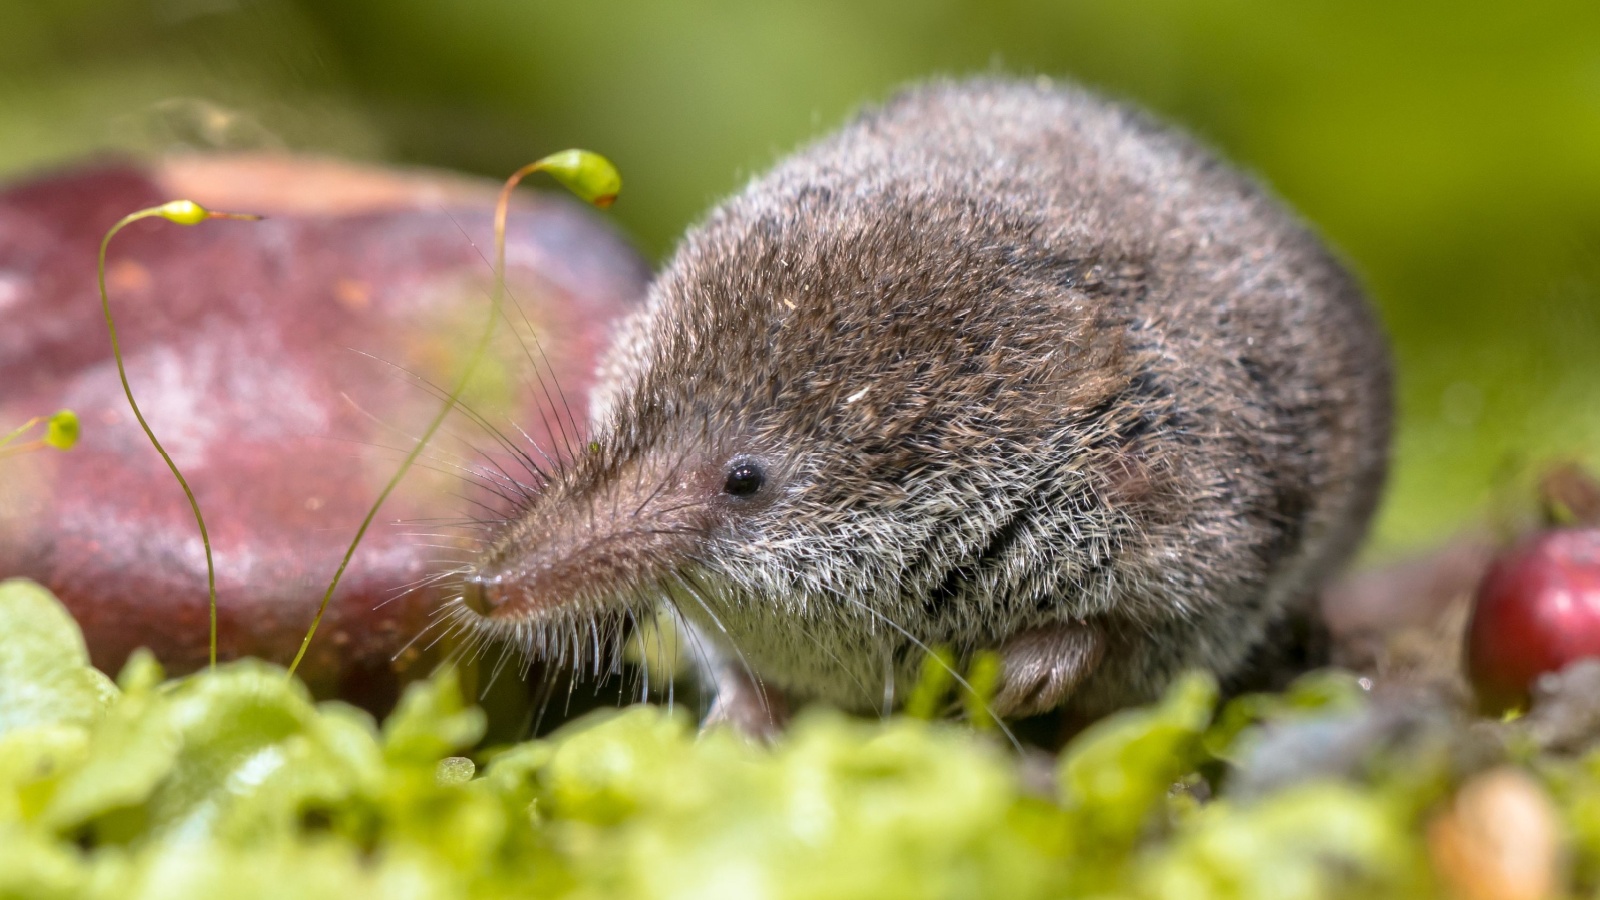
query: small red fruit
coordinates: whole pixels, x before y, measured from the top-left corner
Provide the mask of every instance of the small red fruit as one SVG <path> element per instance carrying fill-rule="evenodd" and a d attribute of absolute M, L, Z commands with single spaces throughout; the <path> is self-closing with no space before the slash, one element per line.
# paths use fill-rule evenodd
<path fill-rule="evenodd" d="M 1580 658 L 1600 656 L 1600 528 L 1544 530 L 1499 556 L 1480 584 L 1466 637 L 1466 670 L 1484 710 L 1496 712 L 1525 704 L 1535 681 L 1544 673 L 1557 671 Z"/>

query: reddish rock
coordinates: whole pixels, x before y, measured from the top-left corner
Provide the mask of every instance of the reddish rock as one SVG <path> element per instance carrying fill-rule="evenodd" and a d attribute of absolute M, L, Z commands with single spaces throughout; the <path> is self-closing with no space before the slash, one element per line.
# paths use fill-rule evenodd
<path fill-rule="evenodd" d="M 31 576 L 59 594 L 83 626 L 96 664 L 114 673 L 134 648 L 150 646 L 174 673 L 198 668 L 207 658 L 205 564 L 194 521 L 178 487 L 138 428 L 121 393 L 95 291 L 95 253 L 105 229 L 127 212 L 172 199 L 188 198 L 212 208 L 268 214 L 264 222 L 212 221 L 190 229 L 157 220 L 130 226 L 112 245 L 107 277 L 130 380 L 150 423 L 193 485 L 211 530 L 218 568 L 221 656 L 289 661 L 359 519 L 440 402 L 402 370 L 450 385 L 487 313 L 494 185 L 428 173 L 409 173 L 282 157 L 194 157 L 146 167 L 111 163 L 65 171 L 0 190 L 0 433 L 36 415 L 71 406 L 83 420 L 83 440 L 69 453 L 40 452 L 0 461 L 0 577 Z M 490 516 L 508 503 L 461 478 L 458 467 L 491 464 L 522 472 L 484 428 L 457 414 L 434 442 L 430 458 L 390 500 L 352 565 L 302 670 L 317 691 L 384 707 L 421 656 L 401 649 L 427 626 L 444 593 L 437 586 L 399 595 L 400 590 L 461 560 L 471 534 L 442 527 L 439 520 Z M 559 418 L 533 377 L 531 328 L 577 421 L 583 421 L 594 362 L 612 322 L 638 302 L 647 274 L 638 257 L 591 211 L 561 196 L 525 193 L 511 220 L 508 257 L 518 341 L 506 326 L 470 402 L 520 446 L 530 437 L 553 454 L 563 445 Z"/>

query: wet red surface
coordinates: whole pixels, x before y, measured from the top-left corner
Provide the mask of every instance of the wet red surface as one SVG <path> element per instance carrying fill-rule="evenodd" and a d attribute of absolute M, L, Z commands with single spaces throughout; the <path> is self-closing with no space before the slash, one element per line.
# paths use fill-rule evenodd
<path fill-rule="evenodd" d="M 120 390 L 95 291 L 95 251 L 106 228 L 127 212 L 182 196 L 215 208 L 268 213 L 259 223 L 214 221 L 190 229 L 157 220 L 128 227 L 112 247 L 107 276 L 131 382 L 148 419 L 193 485 L 211 530 L 218 567 L 221 654 L 288 662 L 358 521 L 440 401 L 401 369 L 450 385 L 487 311 L 493 185 L 282 158 L 176 160 L 157 167 L 108 164 L 65 171 L 0 190 L 0 431 L 65 406 L 79 412 L 84 434 L 77 449 L 0 460 L 0 577 L 31 576 L 57 593 L 81 622 L 97 665 L 114 673 L 133 648 L 150 646 L 173 673 L 195 669 L 206 659 L 207 611 L 203 552 L 185 498 L 131 416 Z M 444 596 L 439 588 L 397 593 L 462 557 L 462 538 L 432 521 L 488 514 L 473 502 L 505 503 L 464 481 L 455 468 L 497 460 L 516 471 L 485 429 L 457 415 L 436 441 L 429 460 L 389 502 L 352 566 L 302 670 L 317 691 L 382 708 L 424 656 L 400 650 L 425 627 Z M 524 352 L 531 327 L 577 420 L 583 420 L 590 374 L 611 322 L 638 301 L 647 275 L 642 264 L 591 209 L 555 196 L 529 200 L 512 217 L 508 256 L 519 341 L 505 327 L 480 387 L 468 395 L 490 421 L 524 444 L 510 420 L 548 449 L 563 442 Z"/>
<path fill-rule="evenodd" d="M 1498 557 L 1478 591 L 1466 638 L 1467 671 L 1483 704 L 1492 711 L 1525 703 L 1539 675 L 1557 672 L 1576 660 L 1600 656 L 1600 527 L 1550 530 L 1530 537 Z"/>

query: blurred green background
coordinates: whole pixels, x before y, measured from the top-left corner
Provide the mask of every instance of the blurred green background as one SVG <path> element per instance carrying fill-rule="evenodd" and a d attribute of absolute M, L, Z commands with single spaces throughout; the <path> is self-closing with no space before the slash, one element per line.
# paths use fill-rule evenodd
<path fill-rule="evenodd" d="M 618 161 L 628 186 L 614 214 L 647 254 L 658 260 L 702 209 L 789 149 L 904 81 L 936 73 L 999 72 L 1072 76 L 1180 122 L 1273 185 L 1339 246 L 1370 285 L 1395 340 L 1401 376 L 1398 465 L 1373 552 L 1380 557 L 1437 539 L 1518 493 L 1531 470 L 1550 457 L 1600 458 L 1600 3 L 1575 1 L 1506 3 L 1355 0 L 892 0 L 540 2 L 508 0 L 0 0 L 0 176 L 10 176 L 110 149 L 144 154 L 176 148 L 283 148 L 451 167 L 501 177 L 528 159 L 571 144 L 600 150 Z"/>

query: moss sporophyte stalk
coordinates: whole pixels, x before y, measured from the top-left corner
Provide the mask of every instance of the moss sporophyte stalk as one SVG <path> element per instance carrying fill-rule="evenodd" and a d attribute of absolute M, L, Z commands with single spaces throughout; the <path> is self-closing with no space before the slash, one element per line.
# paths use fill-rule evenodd
<path fill-rule="evenodd" d="M 80 437 L 80 422 L 73 410 L 63 409 L 48 417 L 41 416 L 30 419 L 0 439 L 0 459 L 46 448 L 64 451 L 72 449 Z M 42 425 L 43 433 L 35 439 L 17 443 Z"/>
<path fill-rule="evenodd" d="M 586 150 L 571 149 L 552 154 L 521 168 L 508 179 L 499 195 L 495 212 L 493 284 L 489 314 L 461 372 L 444 403 L 369 508 L 323 594 L 314 617 L 287 671 L 291 677 L 304 657 L 337 588 L 361 542 L 384 503 L 422 453 L 458 402 L 482 360 L 502 310 L 505 287 L 505 230 L 511 192 L 524 177 L 542 170 L 585 201 L 601 207 L 611 206 L 621 188 L 621 178 L 615 167 L 604 157 Z M 104 318 L 123 391 L 137 422 L 184 492 L 198 527 L 206 559 L 209 627 L 208 656 L 210 668 L 217 667 L 217 595 L 212 543 L 201 508 L 187 480 L 148 424 L 128 381 L 107 288 L 106 255 L 113 238 L 129 224 L 148 218 L 160 218 L 179 225 L 194 226 L 213 219 L 260 220 L 260 214 L 213 211 L 191 200 L 181 199 L 129 213 L 111 227 L 100 242 L 97 277 Z M 48 419 L 46 435 L 35 443 L 7 448 L 8 444 L 40 422 L 31 421 L 0 441 L 0 457 L 44 445 L 67 450 L 77 438 L 78 419 L 68 410 Z"/>
<path fill-rule="evenodd" d="M 294 675 L 322 621 L 333 595 L 357 548 L 383 504 L 415 462 L 454 408 L 481 363 L 500 317 L 504 300 L 506 271 L 506 221 L 512 192 L 525 177 L 544 170 L 581 198 L 602 207 L 610 206 L 622 186 L 620 176 L 610 161 L 593 152 L 573 149 L 556 153 L 524 166 L 507 179 L 500 192 L 495 208 L 493 280 L 490 309 L 481 332 L 459 376 L 446 400 L 380 493 L 366 514 L 322 597 L 310 627 L 288 668 L 288 674 Z"/>
<path fill-rule="evenodd" d="M 131 223 L 150 218 L 161 218 L 184 226 L 194 226 L 210 219 L 257 220 L 260 216 L 247 213 L 214 212 L 188 200 L 175 200 L 160 205 L 139 210 L 124 216 L 107 231 L 100 244 L 97 265 L 97 281 L 102 310 L 120 382 L 129 406 L 146 437 L 162 458 L 185 494 L 199 529 L 206 560 L 209 622 L 209 666 L 215 668 L 217 661 L 217 601 L 213 555 L 208 531 L 199 505 L 191 488 L 178 467 L 151 429 L 135 399 L 128 380 L 107 289 L 106 260 L 108 249 L 114 237 Z"/>

